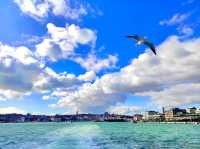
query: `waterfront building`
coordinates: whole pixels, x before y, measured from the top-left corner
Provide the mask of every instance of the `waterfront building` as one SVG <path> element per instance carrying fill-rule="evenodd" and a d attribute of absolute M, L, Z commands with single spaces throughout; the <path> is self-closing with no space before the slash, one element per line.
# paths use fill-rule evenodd
<path fill-rule="evenodd" d="M 173 120 L 174 114 L 172 110 L 168 110 L 170 111 L 165 111 L 164 116 L 165 120 L 168 121 Z"/>
<path fill-rule="evenodd" d="M 163 116 L 161 113 L 154 111 L 146 111 L 144 115 L 144 119 L 149 121 L 153 121 L 162 120 Z"/>
<path fill-rule="evenodd" d="M 135 114 L 133 117 L 133 121 L 142 121 L 143 119 L 143 115 L 139 114 Z"/>
<path fill-rule="evenodd" d="M 186 110 L 184 109 L 176 108 L 174 108 L 172 109 L 175 115 L 180 116 L 186 114 Z"/>
<path fill-rule="evenodd" d="M 18 123 L 26 121 L 25 120 L 25 116 L 21 114 L 2 114 L 4 115 L 0 115 L 0 122 L 5 123 Z"/>
<path fill-rule="evenodd" d="M 162 114 L 166 113 L 165 112 L 165 108 L 163 106 L 162 108 Z"/>
<path fill-rule="evenodd" d="M 197 108 L 195 107 L 191 107 L 193 108 L 188 108 L 187 107 L 186 112 L 190 114 L 195 114 L 197 110 Z"/>
<path fill-rule="evenodd" d="M 200 114 L 200 109 L 196 109 L 196 113 L 195 111 L 196 114 Z"/>
<path fill-rule="evenodd" d="M 169 109 L 171 110 L 166 110 L 164 113 L 164 117 L 166 121 L 170 121 L 174 120 L 175 117 L 178 117 L 185 116 L 186 112 L 186 110 L 184 109 L 174 108 Z"/>

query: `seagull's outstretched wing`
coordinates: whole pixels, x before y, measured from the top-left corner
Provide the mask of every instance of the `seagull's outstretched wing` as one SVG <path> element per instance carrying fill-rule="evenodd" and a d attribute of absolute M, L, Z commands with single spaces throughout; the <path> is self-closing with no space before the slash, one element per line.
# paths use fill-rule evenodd
<path fill-rule="evenodd" d="M 140 43 L 140 42 L 148 46 L 156 56 L 157 53 L 156 52 L 155 46 L 149 41 L 145 38 L 141 37 L 137 35 L 129 35 L 125 37 L 127 37 L 127 38 L 136 40 L 136 41 Z"/>
<path fill-rule="evenodd" d="M 127 35 L 126 37 L 130 39 L 135 39 L 137 42 L 142 40 L 142 38 L 140 36 L 136 35 Z"/>
<path fill-rule="evenodd" d="M 144 44 L 148 46 L 156 56 L 156 53 L 157 55 L 155 47 L 151 42 L 147 41 L 145 41 Z"/>

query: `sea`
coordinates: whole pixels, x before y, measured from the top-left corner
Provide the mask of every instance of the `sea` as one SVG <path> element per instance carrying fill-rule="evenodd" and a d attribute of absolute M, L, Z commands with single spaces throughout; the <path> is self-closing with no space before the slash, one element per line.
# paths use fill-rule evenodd
<path fill-rule="evenodd" d="M 75 122 L 73 123 L 18 123 L 0 124 L 0 149 L 163 149 L 200 149 L 200 125 L 190 124 L 170 124 L 148 123 L 115 122 Z"/>

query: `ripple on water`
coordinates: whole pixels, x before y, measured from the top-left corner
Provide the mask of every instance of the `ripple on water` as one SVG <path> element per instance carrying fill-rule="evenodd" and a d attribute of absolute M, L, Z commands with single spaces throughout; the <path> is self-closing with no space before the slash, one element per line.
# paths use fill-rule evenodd
<path fill-rule="evenodd" d="M 70 124 L 60 123 L 26 124 L 17 125 L 5 125 L 2 127 L 0 127 L 0 149 L 55 149 L 66 149 L 66 147 L 70 149 L 107 149 L 111 148 L 120 149 L 139 149 L 176 148 L 185 148 L 200 149 L 200 125 L 194 127 L 193 125 L 187 125 L 149 124 L 144 124 L 120 123 L 87 123 L 74 123 Z"/>

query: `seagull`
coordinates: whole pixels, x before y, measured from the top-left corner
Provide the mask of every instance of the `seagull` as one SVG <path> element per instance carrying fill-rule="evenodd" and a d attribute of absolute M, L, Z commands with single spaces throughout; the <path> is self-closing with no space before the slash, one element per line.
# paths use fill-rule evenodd
<path fill-rule="evenodd" d="M 148 46 L 152 51 L 155 55 L 157 54 L 156 51 L 154 44 L 153 44 L 148 40 L 144 37 L 142 37 L 138 35 L 130 35 L 126 36 L 127 38 L 136 40 L 138 46 L 139 45 L 144 44 Z"/>

